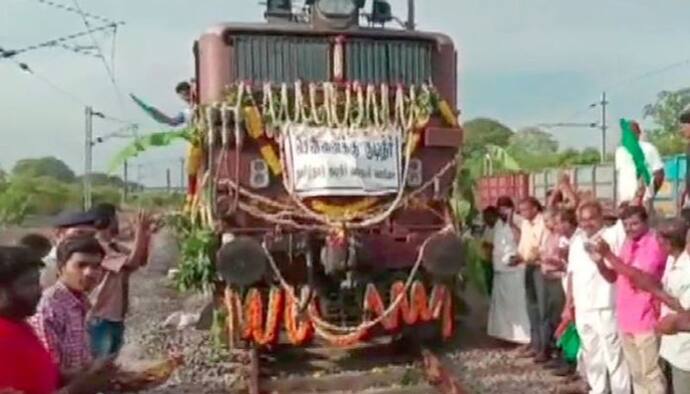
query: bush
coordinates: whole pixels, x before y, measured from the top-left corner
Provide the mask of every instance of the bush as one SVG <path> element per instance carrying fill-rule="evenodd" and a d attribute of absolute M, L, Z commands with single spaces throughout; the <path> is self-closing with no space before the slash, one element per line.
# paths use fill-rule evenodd
<path fill-rule="evenodd" d="M 172 209 L 181 209 L 185 200 L 185 195 L 183 194 L 162 192 L 149 192 L 151 193 L 141 192 L 143 193 L 132 194 L 127 202 L 129 206 L 134 206 L 149 210 Z"/>

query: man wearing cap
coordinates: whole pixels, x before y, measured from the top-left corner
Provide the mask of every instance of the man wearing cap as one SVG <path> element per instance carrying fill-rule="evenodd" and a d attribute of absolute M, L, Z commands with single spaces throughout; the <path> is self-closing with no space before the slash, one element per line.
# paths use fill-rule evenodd
<path fill-rule="evenodd" d="M 56 283 L 58 278 L 57 267 L 57 245 L 64 239 L 81 235 L 95 234 L 95 227 L 96 215 L 92 212 L 66 212 L 57 216 L 54 222 L 54 235 L 53 246 L 48 255 L 43 258 L 45 266 L 41 271 L 40 276 L 40 284 L 42 289 L 46 289 Z"/>

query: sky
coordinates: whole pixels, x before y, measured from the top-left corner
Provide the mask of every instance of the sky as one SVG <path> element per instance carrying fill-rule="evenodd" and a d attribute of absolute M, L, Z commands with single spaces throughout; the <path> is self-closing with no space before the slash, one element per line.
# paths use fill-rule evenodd
<path fill-rule="evenodd" d="M 690 87 L 690 24 L 687 20 L 690 7 L 684 0 L 529 0 L 417 0 L 418 29 L 447 33 L 459 49 L 459 102 L 463 120 L 479 117 L 495 118 L 515 130 L 544 123 L 571 122 L 591 122 L 599 120 L 599 109 L 589 109 L 605 89 L 610 102 L 607 120 L 614 124 L 619 117 L 641 118 L 643 105 L 654 101 L 658 91 Z M 220 22 L 261 20 L 263 9 L 255 0 L 78 0 L 83 11 L 126 23 L 118 29 L 113 45 L 113 34 L 94 33 L 115 78 L 117 89 L 111 81 L 101 60 L 56 48 L 29 51 L 14 58 L 32 67 L 33 75 L 23 72 L 15 62 L 0 58 L 0 168 L 10 169 L 18 159 L 51 155 L 61 158 L 78 173 L 83 171 L 85 103 L 112 117 L 139 123 L 141 134 L 164 129 L 148 118 L 126 97 L 132 92 L 173 115 L 183 107 L 172 91 L 176 83 L 193 75 L 192 43 L 206 28 Z M 85 29 L 81 16 L 51 7 L 45 0 L 0 0 L 0 48 L 17 49 Z M 130 168 L 130 178 L 151 185 L 162 185 L 167 167 L 177 173 L 185 149 L 181 145 L 143 154 Z M 600 132 L 585 128 L 550 128 L 562 147 L 599 147 Z M 123 139 L 112 139 L 94 148 L 94 170 L 105 171 L 113 155 L 128 142 Z M 94 136 L 105 135 L 123 126 L 117 122 L 94 119 Z M 395 13 L 405 19 L 406 0 L 390 0 Z M 74 6 L 74 0 L 49 0 L 54 4 Z M 74 42 L 79 45 L 93 45 L 88 35 Z M 609 135 L 609 148 L 616 145 L 615 129 Z"/>

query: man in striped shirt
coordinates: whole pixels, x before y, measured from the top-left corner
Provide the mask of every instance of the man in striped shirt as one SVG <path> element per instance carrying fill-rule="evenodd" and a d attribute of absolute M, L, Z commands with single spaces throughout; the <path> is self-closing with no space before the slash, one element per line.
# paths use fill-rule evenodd
<path fill-rule="evenodd" d="M 102 276 L 101 262 L 105 254 L 99 242 L 91 236 L 81 236 L 67 239 L 59 244 L 57 250 L 57 268 L 59 276 L 57 283 L 45 290 L 38 305 L 36 314 L 30 320 L 37 334 L 48 350 L 55 362 L 59 365 L 62 376 L 72 376 L 77 372 L 91 366 L 93 360 L 91 354 L 86 326 L 86 315 L 90 308 L 87 295 L 97 284 Z"/>

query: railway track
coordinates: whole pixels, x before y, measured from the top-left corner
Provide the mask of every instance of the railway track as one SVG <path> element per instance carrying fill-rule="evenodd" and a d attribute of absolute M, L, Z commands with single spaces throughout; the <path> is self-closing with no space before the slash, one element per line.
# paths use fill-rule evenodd
<path fill-rule="evenodd" d="M 339 349 L 320 347 L 274 349 L 270 352 L 263 352 L 257 348 L 245 349 L 243 359 L 243 379 L 237 388 L 236 393 L 259 394 L 277 393 L 294 394 L 298 393 L 333 394 L 359 393 L 372 394 L 427 394 L 431 393 L 452 394 L 469 394 L 462 387 L 459 381 L 453 377 L 445 365 L 447 361 L 439 354 L 443 351 L 435 351 L 413 344 L 400 342 L 394 343 L 379 342 L 369 345 L 346 349 Z"/>

